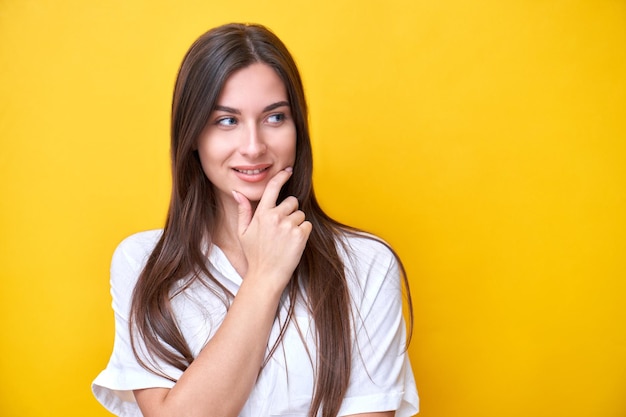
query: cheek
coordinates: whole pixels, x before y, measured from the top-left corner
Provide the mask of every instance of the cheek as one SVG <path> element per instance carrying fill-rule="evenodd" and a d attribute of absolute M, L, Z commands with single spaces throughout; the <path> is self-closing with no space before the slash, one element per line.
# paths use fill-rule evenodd
<path fill-rule="evenodd" d="M 284 141 L 282 141 L 282 145 L 281 152 L 284 158 L 290 162 L 290 164 L 293 164 L 295 160 L 296 150 L 296 144 L 297 142 L 295 129 L 286 136 Z"/>
<path fill-rule="evenodd" d="M 205 175 L 211 179 L 211 173 L 221 164 L 220 160 L 224 157 L 226 151 L 219 146 L 219 142 L 205 140 L 201 140 L 198 145 L 198 149 L 197 150 L 201 165 Z"/>
<path fill-rule="evenodd" d="M 211 161 L 212 164 L 225 158 L 233 151 L 231 149 L 233 141 L 222 135 L 211 134 L 200 138 L 198 142 L 198 150 L 199 156 L 204 165 Z"/>
<path fill-rule="evenodd" d="M 210 159 L 211 154 L 210 149 L 205 145 L 207 144 L 200 144 L 197 150 L 199 159 L 203 169 L 206 173 L 207 168 L 211 166 Z"/>
<path fill-rule="evenodd" d="M 289 157 L 289 159 L 292 165 L 295 161 L 296 151 L 296 140 L 294 139 L 290 145 L 289 145 L 287 150 L 286 153 L 288 153 Z"/>

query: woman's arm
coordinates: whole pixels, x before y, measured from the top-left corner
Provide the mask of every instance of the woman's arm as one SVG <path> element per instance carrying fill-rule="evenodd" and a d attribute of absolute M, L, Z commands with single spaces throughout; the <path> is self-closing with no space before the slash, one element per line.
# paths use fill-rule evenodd
<path fill-rule="evenodd" d="M 238 414 L 252 389 L 263 360 L 269 334 L 277 307 L 279 294 L 272 297 L 269 292 L 263 293 L 255 291 L 252 285 L 247 285 L 254 277 L 247 275 L 224 321 L 214 336 L 184 373 L 172 389 L 154 388 L 134 391 L 135 397 L 144 417 L 179 416 L 191 417 L 224 416 L 234 416 Z"/>
<path fill-rule="evenodd" d="M 253 217 L 250 204 L 242 194 L 235 194 L 239 207 L 239 237 L 248 265 L 244 280 L 223 322 L 215 334 L 171 389 L 152 388 L 133 391 L 144 417 L 192 417 L 237 416 L 244 405 L 256 381 L 264 356 L 281 295 L 300 259 L 312 227 L 304 218 L 295 198 L 287 198 L 279 206 L 274 205 L 280 189 L 290 176 L 289 171 L 280 171 L 268 184 Z"/>

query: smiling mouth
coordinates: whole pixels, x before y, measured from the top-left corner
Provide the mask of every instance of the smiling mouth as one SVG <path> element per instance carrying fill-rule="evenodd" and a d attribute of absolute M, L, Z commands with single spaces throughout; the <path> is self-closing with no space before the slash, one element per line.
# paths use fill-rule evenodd
<path fill-rule="evenodd" d="M 270 168 L 268 167 L 264 167 L 266 168 L 252 169 L 242 169 L 232 168 L 236 171 L 243 174 L 248 175 L 256 175 L 261 173 Z"/>

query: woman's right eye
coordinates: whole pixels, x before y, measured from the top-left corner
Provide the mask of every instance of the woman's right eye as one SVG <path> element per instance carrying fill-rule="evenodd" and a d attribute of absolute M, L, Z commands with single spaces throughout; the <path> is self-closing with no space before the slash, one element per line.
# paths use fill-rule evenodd
<path fill-rule="evenodd" d="M 231 117 L 222 117 L 217 120 L 216 124 L 221 125 L 219 126 L 224 126 L 228 127 L 236 125 L 237 121 L 235 118 Z"/>

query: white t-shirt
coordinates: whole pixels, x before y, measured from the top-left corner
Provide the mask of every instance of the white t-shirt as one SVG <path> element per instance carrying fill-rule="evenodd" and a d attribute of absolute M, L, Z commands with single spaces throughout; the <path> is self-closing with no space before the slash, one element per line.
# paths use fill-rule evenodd
<path fill-rule="evenodd" d="M 410 363 L 405 348 L 405 325 L 402 315 L 401 282 L 397 263 L 390 250 L 381 243 L 367 238 L 350 236 L 346 238 L 348 256 L 339 244 L 339 252 L 345 262 L 347 279 L 353 306 L 355 343 L 353 351 L 350 383 L 339 412 L 339 416 L 369 412 L 396 410 L 396 417 L 412 416 L 418 412 L 418 397 Z M 136 359 L 131 348 L 128 321 L 132 292 L 137 279 L 162 232 L 155 230 L 135 234 L 124 240 L 114 252 L 111 268 L 111 282 L 112 304 L 115 315 L 115 336 L 113 352 L 107 367 L 94 380 L 92 387 L 95 397 L 112 413 L 122 417 L 142 417 L 131 390 L 155 387 L 172 388 L 174 383 L 143 368 Z M 315 355 L 314 330 L 304 307 L 296 305 L 295 317 L 313 359 L 309 357 L 306 347 L 293 323 L 289 325 L 283 340 L 263 369 L 239 417 L 307 416 L 313 392 Z M 191 287 L 173 298 L 172 305 L 178 324 L 195 357 L 221 324 L 226 314 L 223 301 L 201 283 L 194 283 Z M 213 245 L 208 258 L 209 272 L 235 295 L 243 280 L 219 248 Z M 179 379 L 182 371 L 158 362 L 161 369 L 174 379 Z M 270 336 L 270 347 L 278 335 L 279 323 L 277 318 Z M 287 307 L 281 307 L 279 317 L 285 317 Z"/>

